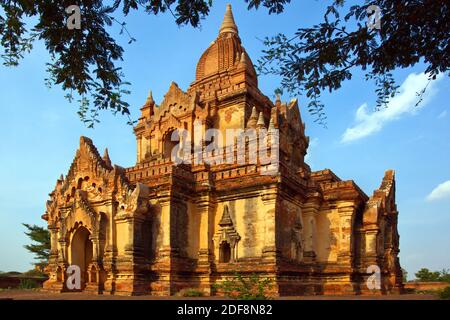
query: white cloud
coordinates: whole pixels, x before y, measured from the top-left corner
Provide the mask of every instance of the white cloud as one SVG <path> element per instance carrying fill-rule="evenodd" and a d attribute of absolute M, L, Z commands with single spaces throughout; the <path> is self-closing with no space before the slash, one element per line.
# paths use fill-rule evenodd
<path fill-rule="evenodd" d="M 367 103 L 362 104 L 356 111 L 355 120 L 356 124 L 352 127 L 346 129 L 341 139 L 341 142 L 351 142 L 366 137 L 379 131 L 389 122 L 397 119 L 406 114 L 413 114 L 428 103 L 435 92 L 435 85 L 443 77 L 439 77 L 434 81 L 429 84 L 423 96 L 423 101 L 416 108 L 416 104 L 419 99 L 417 93 L 427 86 L 428 81 L 428 76 L 423 73 L 417 74 L 412 72 L 405 80 L 399 88 L 399 92 L 395 97 L 391 99 L 386 108 L 378 111 L 369 112 Z"/>
<path fill-rule="evenodd" d="M 447 115 L 447 110 L 445 110 L 438 115 L 438 119 L 442 119 L 446 117 Z"/>
<path fill-rule="evenodd" d="M 314 165 L 313 159 L 312 154 L 313 152 L 314 154 L 314 150 L 319 144 L 319 138 L 315 137 L 316 138 L 311 139 L 309 143 L 309 147 L 307 151 L 307 153 L 305 157 L 305 162 L 307 162 L 312 168 Z"/>
<path fill-rule="evenodd" d="M 447 181 L 440 184 L 434 189 L 432 191 L 427 197 L 426 199 L 429 201 L 431 201 L 443 199 L 447 198 L 450 199 L 450 180 Z"/>

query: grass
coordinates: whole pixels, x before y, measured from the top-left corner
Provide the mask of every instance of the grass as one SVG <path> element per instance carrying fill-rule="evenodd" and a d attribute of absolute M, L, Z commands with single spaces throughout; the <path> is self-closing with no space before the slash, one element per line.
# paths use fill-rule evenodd
<path fill-rule="evenodd" d="M 438 293 L 438 290 L 416 290 L 414 293 L 425 295 L 434 295 Z"/>
<path fill-rule="evenodd" d="M 40 287 L 39 283 L 31 279 L 21 279 L 19 284 L 18 289 L 35 289 Z"/>
<path fill-rule="evenodd" d="M 178 295 L 182 297 L 203 297 L 204 295 L 205 294 L 201 291 L 193 288 L 186 288 L 188 289 L 183 289 L 179 291 Z"/>

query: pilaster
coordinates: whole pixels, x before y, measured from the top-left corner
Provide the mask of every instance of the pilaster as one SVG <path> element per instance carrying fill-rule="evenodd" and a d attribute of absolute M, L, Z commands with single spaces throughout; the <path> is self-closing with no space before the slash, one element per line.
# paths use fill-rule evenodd
<path fill-rule="evenodd" d="M 306 263 L 312 263 L 316 261 L 315 236 L 317 232 L 316 227 L 316 217 L 318 213 L 320 205 L 318 201 L 313 201 L 306 203 L 302 209 L 304 225 L 304 233 L 305 239 L 303 257 L 303 261 Z"/>
<path fill-rule="evenodd" d="M 277 190 L 274 186 L 273 188 L 263 190 L 261 194 L 262 200 L 264 205 L 266 209 L 264 223 L 264 240 L 263 257 L 267 260 L 271 261 L 276 262 L 280 255 L 279 250 L 277 246 L 277 219 L 276 214 L 278 202 L 278 194 Z"/>
<path fill-rule="evenodd" d="M 352 242 L 353 236 L 353 221 L 356 209 L 353 203 L 339 203 L 337 207 L 338 212 L 339 216 L 339 225 L 340 229 L 338 258 L 338 262 L 346 265 L 351 266 L 352 259 L 353 255 L 353 246 Z"/>

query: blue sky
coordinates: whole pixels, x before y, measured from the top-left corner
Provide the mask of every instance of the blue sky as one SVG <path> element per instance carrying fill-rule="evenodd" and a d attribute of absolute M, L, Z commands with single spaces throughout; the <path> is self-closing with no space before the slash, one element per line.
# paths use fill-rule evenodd
<path fill-rule="evenodd" d="M 307 160 L 314 170 L 330 168 L 343 179 L 352 179 L 369 195 L 378 187 L 386 169 L 396 169 L 400 241 L 400 263 L 411 275 L 422 267 L 439 270 L 450 267 L 450 107 L 450 82 L 447 76 L 432 83 L 421 107 L 414 107 L 417 92 L 426 81 L 423 75 L 424 64 L 409 69 L 394 72 L 395 79 L 402 85 L 401 92 L 389 109 L 373 113 L 376 98 L 373 84 L 364 81 L 363 74 L 359 72 L 337 92 L 323 96 L 328 118 L 328 129 L 315 124 L 305 108 L 307 102 L 303 96 L 298 97 L 301 111 L 311 143 Z M 31 268 L 32 257 L 22 246 L 29 242 L 20 223 L 24 222 L 46 225 L 39 217 L 45 212 L 45 203 L 60 173 L 66 174 L 78 146 L 80 134 L 91 137 L 101 153 L 107 146 L 113 162 L 125 167 L 134 165 L 136 158 L 135 138 L 125 119 L 104 113 L 101 122 L 94 130 L 85 128 L 76 115 L 77 106 L 68 104 L 60 88 L 47 89 L 44 84 L 45 67 L 48 57 L 41 42 L 36 44 L 34 49 L 17 68 L 10 69 L 0 66 L 0 156 L 0 220 L 0 271 L 14 270 L 23 271 Z M 210 15 L 203 21 L 200 29 L 176 26 L 170 14 L 155 17 L 133 12 L 127 20 L 127 28 L 138 41 L 128 46 L 126 36 L 120 36 L 118 28 L 113 31 L 125 48 L 123 67 L 126 77 L 132 84 L 132 94 L 128 97 L 133 117 L 137 117 L 150 89 L 157 103 L 161 101 L 171 82 L 175 80 L 183 90 L 194 80 L 196 63 L 202 53 L 216 37 L 225 9 L 226 1 L 215 1 Z M 299 27 L 318 23 L 324 11 L 324 1 L 294 1 L 285 13 L 277 16 L 269 16 L 265 10 L 247 11 L 243 0 L 231 1 L 242 41 L 254 63 L 260 55 L 263 45 L 259 39 L 280 32 L 291 34 Z M 271 76 L 259 76 L 260 89 L 270 97 L 279 84 L 279 79 Z M 285 95 L 282 99 L 289 100 L 293 97 Z"/>

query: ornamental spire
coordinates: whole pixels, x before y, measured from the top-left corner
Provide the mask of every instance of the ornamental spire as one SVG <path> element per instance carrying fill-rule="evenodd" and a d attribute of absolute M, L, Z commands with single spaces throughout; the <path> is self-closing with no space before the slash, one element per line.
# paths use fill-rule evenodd
<path fill-rule="evenodd" d="M 244 52 L 241 53 L 240 62 L 241 64 L 245 65 L 247 64 L 246 53 Z"/>
<path fill-rule="evenodd" d="M 269 127 L 269 132 L 274 131 L 275 129 L 275 127 L 274 122 L 272 117 L 270 118 Z"/>
<path fill-rule="evenodd" d="M 224 208 L 223 214 L 221 220 L 220 219 L 219 225 L 222 227 L 228 226 L 232 226 L 233 224 L 229 211 L 229 209 L 227 205 L 225 205 Z"/>
<path fill-rule="evenodd" d="M 112 163 L 110 159 L 108 150 L 109 149 L 105 148 L 104 154 L 102 158 L 106 164 L 110 167 L 112 167 Z"/>
<path fill-rule="evenodd" d="M 260 112 L 259 115 L 257 123 L 257 127 L 260 128 L 264 128 L 265 126 L 265 124 L 263 112 Z"/>
<path fill-rule="evenodd" d="M 146 100 L 146 104 L 154 104 L 154 100 L 152 95 L 152 91 L 150 89 L 148 96 Z"/>
<path fill-rule="evenodd" d="M 247 128 L 255 128 L 257 123 L 258 118 L 258 114 L 256 110 L 255 106 L 253 106 L 251 115 L 250 116 L 247 123 Z"/>
<path fill-rule="evenodd" d="M 238 29 L 235 23 L 231 7 L 231 4 L 227 4 L 226 11 L 219 33 L 220 34 L 228 32 L 231 33 L 238 33 Z"/>

